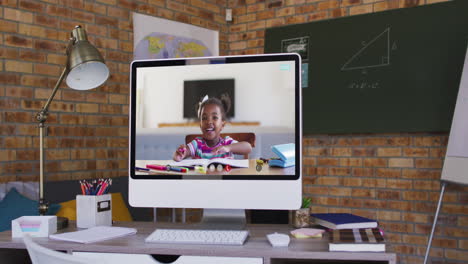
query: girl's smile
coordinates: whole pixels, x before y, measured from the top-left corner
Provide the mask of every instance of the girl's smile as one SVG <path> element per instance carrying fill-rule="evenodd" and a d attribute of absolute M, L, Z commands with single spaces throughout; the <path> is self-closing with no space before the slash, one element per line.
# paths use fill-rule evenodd
<path fill-rule="evenodd" d="M 220 134 L 226 122 L 222 119 L 222 115 L 220 107 L 214 104 L 208 104 L 203 107 L 201 116 L 200 127 L 203 133 L 203 137 L 206 141 L 209 146 L 215 146 L 219 141 Z"/>

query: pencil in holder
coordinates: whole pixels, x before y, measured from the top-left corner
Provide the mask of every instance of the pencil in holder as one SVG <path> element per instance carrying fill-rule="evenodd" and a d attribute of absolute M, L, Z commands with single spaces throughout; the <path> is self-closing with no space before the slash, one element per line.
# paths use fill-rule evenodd
<path fill-rule="evenodd" d="M 112 218 L 111 197 L 110 193 L 103 195 L 77 195 L 76 199 L 77 213 L 77 228 L 88 228 L 96 226 L 112 226 Z"/>

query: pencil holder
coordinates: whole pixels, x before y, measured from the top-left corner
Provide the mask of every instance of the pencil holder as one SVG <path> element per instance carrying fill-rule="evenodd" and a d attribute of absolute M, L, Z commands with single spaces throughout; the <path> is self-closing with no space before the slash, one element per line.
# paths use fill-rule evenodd
<path fill-rule="evenodd" d="M 106 194 L 104 195 L 77 195 L 76 199 L 77 213 L 77 228 L 88 228 L 96 226 L 112 226 L 111 194 Z"/>

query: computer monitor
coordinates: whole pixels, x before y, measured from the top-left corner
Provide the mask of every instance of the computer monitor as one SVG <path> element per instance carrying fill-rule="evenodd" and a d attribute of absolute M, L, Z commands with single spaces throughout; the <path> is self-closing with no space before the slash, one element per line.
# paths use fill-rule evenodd
<path fill-rule="evenodd" d="M 295 54 L 255 55 L 132 61 L 131 66 L 131 76 L 129 158 L 129 204 L 135 207 L 226 209 L 248 209 L 271 209 L 292 210 L 300 207 L 302 194 L 302 158 L 301 67 L 300 55 Z M 194 100 L 184 95 L 187 82 L 209 83 L 210 91 L 215 80 L 229 80 L 228 85 L 233 85 L 233 91 L 212 96 L 197 97 L 199 109 L 193 109 L 196 120 L 184 113 L 184 105 Z M 229 101 L 233 104 L 235 112 L 230 115 L 224 115 Z M 215 164 L 195 167 L 201 161 Z M 220 84 L 219 91 L 228 90 Z"/>

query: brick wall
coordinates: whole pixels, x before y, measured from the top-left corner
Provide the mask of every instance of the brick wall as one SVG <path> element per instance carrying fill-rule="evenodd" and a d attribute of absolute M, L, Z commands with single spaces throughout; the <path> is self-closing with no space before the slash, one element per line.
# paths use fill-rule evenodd
<path fill-rule="evenodd" d="M 92 91 L 78 92 L 62 86 L 50 108 L 51 113 L 46 125 L 50 125 L 47 140 L 47 180 L 60 180 L 127 175 L 128 113 L 128 67 L 132 57 L 133 41 L 131 12 L 135 11 L 220 31 L 220 54 L 244 54 L 263 53 L 265 28 L 298 23 L 440 2 L 445 0 L 228 0 L 149 0 L 141 1 L 119 0 L 45 0 L 41 1 L 23 0 L 0 0 L 0 182 L 38 179 L 38 129 L 33 117 L 48 97 L 59 75 L 65 60 L 64 50 L 71 30 L 78 23 L 87 30 L 90 41 L 100 49 L 111 71 L 111 78 L 104 86 Z M 312 211 L 317 212 L 352 212 L 379 220 L 393 249 L 398 253 L 399 263 L 422 263 L 440 187 L 439 179 L 448 137 L 447 133 L 403 133 L 391 134 L 304 135 L 304 193 L 313 198 Z M 434 263 L 466 263 L 468 259 L 468 188 L 460 186 L 448 186 L 433 246 Z M 234 20 L 228 23 L 224 21 L 225 7 L 233 9 Z"/>

